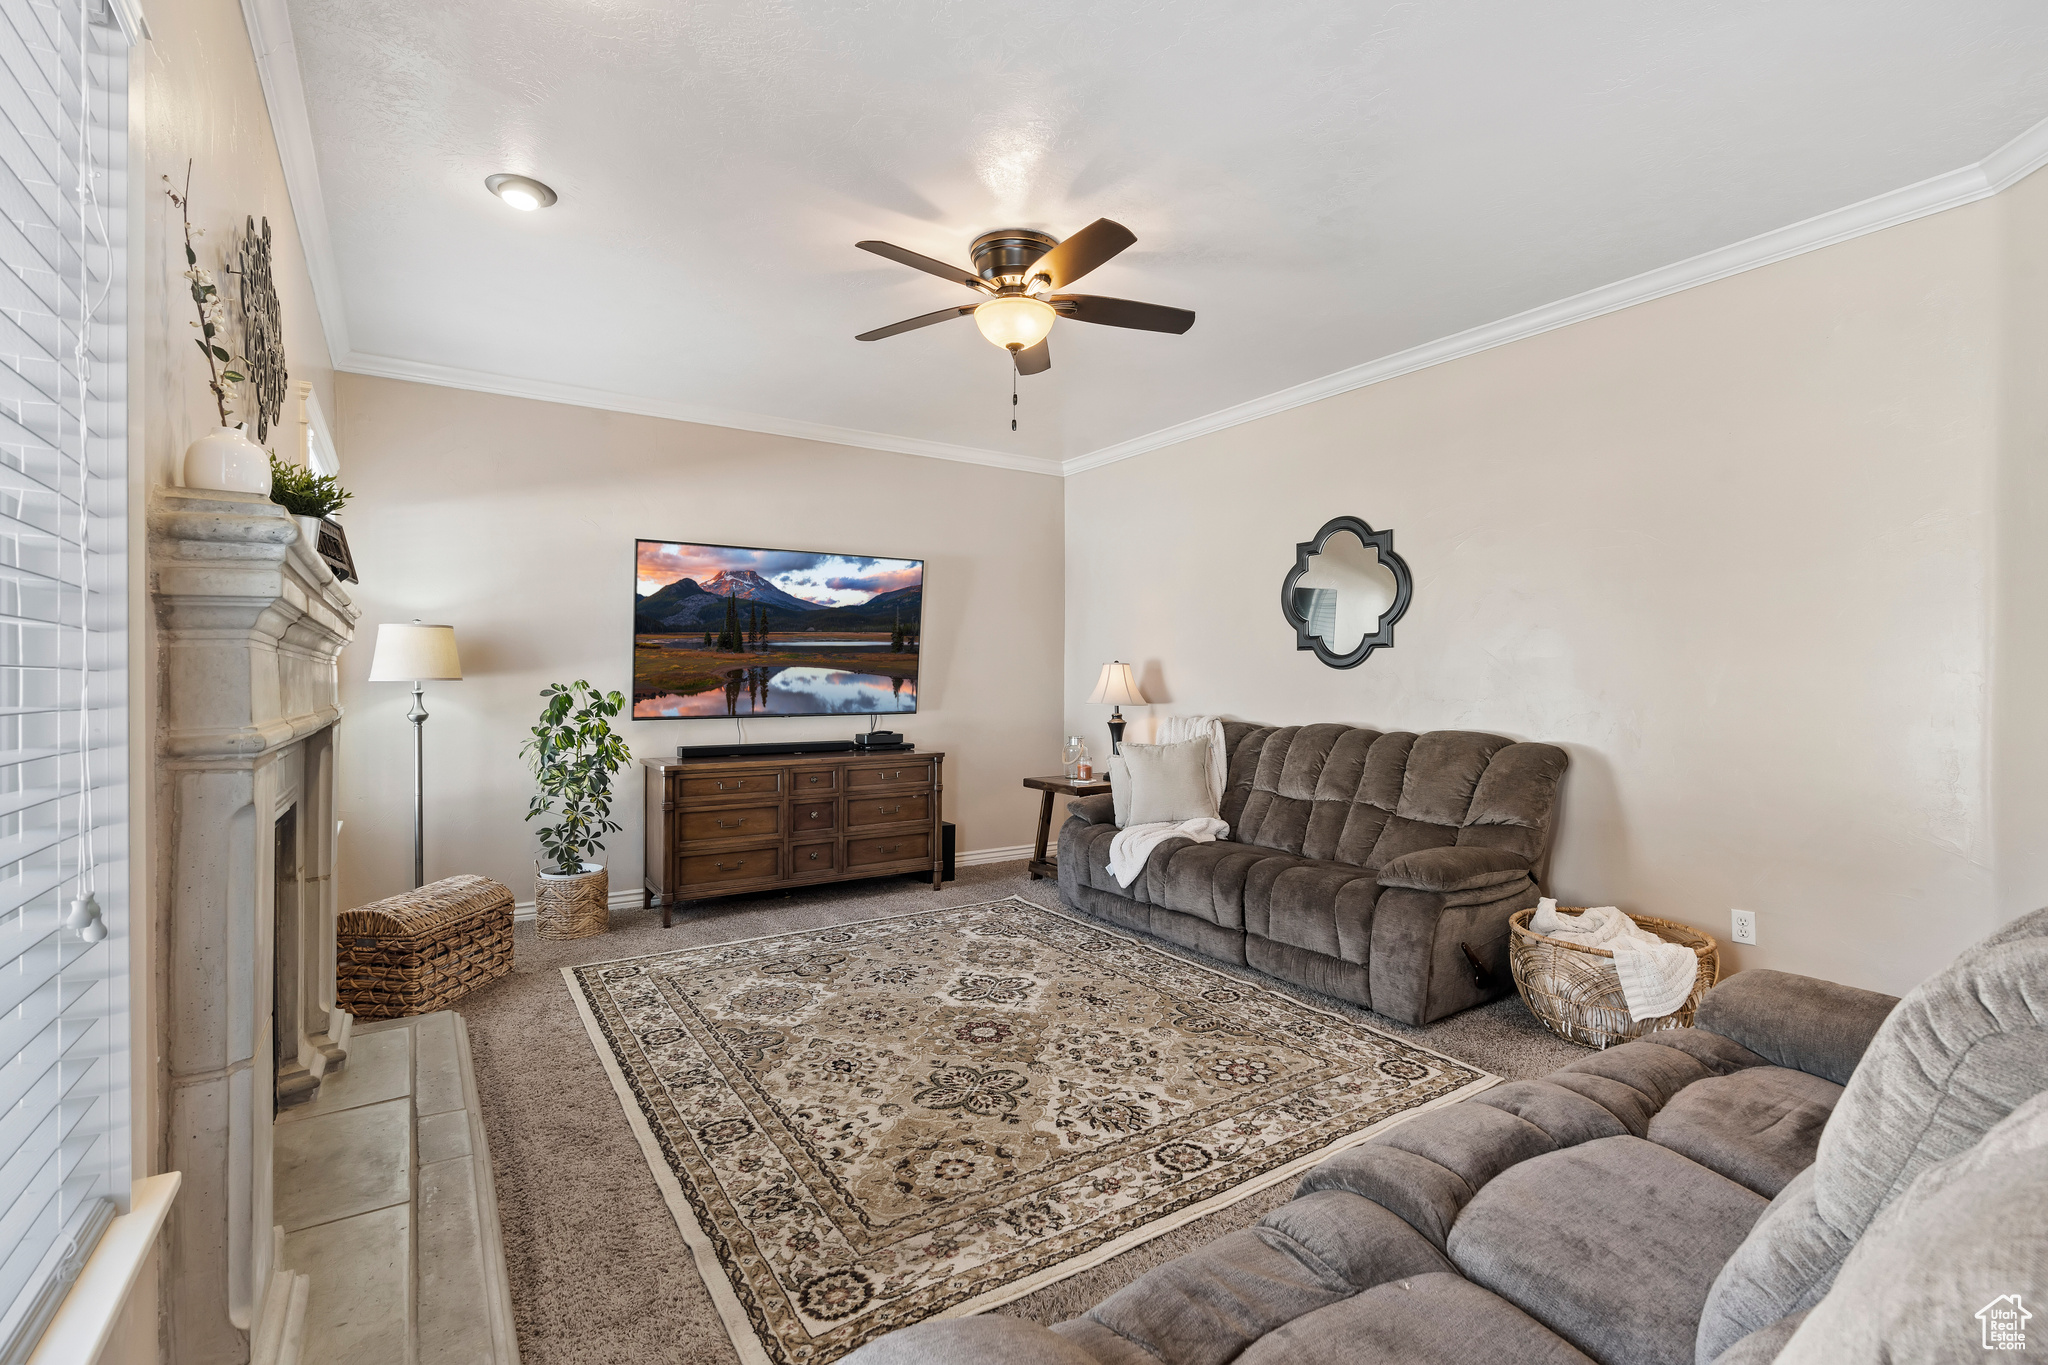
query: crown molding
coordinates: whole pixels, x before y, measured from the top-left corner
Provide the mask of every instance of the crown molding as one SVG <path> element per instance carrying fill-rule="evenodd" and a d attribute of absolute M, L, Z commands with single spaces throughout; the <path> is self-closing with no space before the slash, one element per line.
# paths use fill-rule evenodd
<path fill-rule="evenodd" d="M 1063 461 L 1060 473 L 1069 476 L 1642 303 L 1996 195 L 2048 163 L 2048 120 L 2044 120 L 1972 165 L 1697 256 L 1103 448 Z"/>
<path fill-rule="evenodd" d="M 350 353 L 344 296 L 335 262 L 305 93 L 291 28 L 287 0 L 240 0 L 315 302 L 332 364 Z"/>
<path fill-rule="evenodd" d="M 580 386 L 512 377 L 492 373 L 353 352 L 334 366 L 345 372 L 699 424 L 1057 477 L 1062 473 L 1057 459 L 1015 454 L 889 434 L 670 401 L 645 398 Z"/>

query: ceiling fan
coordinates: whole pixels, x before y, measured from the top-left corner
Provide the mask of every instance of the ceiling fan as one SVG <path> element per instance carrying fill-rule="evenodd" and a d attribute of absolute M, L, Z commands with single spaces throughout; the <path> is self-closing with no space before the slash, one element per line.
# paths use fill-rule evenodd
<path fill-rule="evenodd" d="M 1058 293 L 1136 242 L 1134 234 L 1113 220 L 1099 219 L 1063 241 L 1036 230 L 1008 229 L 984 233 L 971 246 L 974 273 L 888 243 L 862 240 L 856 247 L 988 295 L 982 303 L 947 308 L 859 334 L 858 341 L 874 341 L 970 314 L 987 340 L 1010 351 L 1019 374 L 1036 374 L 1051 368 L 1047 337 L 1057 318 L 1117 327 L 1180 334 L 1191 328 L 1196 314 L 1188 310 L 1109 297 Z"/>

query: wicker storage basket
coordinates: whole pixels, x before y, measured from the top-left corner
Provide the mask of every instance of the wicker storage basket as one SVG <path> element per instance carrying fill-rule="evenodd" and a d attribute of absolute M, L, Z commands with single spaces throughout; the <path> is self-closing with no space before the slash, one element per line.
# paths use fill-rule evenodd
<path fill-rule="evenodd" d="M 340 914 L 337 924 L 338 966 L 337 992 L 342 1005 L 359 1019 L 374 1020 L 426 1013 L 446 1007 L 475 989 L 510 972 L 513 964 L 512 897 L 506 886 L 481 876 L 466 874 L 447 878 Z"/>
<path fill-rule="evenodd" d="M 609 927 L 608 869 L 594 864 L 584 864 L 584 873 L 573 877 L 549 874 L 537 863 L 535 912 L 537 937 L 547 940 L 573 940 L 606 932 Z"/>
<path fill-rule="evenodd" d="M 1656 1031 L 1689 1026 L 1703 997 L 1718 979 L 1718 945 L 1712 937 L 1682 924 L 1647 916 L 1631 915 L 1633 922 L 1666 940 L 1693 948 L 1700 962 L 1693 990 L 1683 1004 L 1670 1015 L 1639 1022 L 1632 1020 L 1613 962 L 1612 950 L 1591 948 L 1536 933 L 1528 927 L 1536 909 L 1532 908 L 1511 915 L 1510 963 L 1514 981 L 1528 1007 L 1555 1034 L 1570 1041 L 1600 1049 Z"/>

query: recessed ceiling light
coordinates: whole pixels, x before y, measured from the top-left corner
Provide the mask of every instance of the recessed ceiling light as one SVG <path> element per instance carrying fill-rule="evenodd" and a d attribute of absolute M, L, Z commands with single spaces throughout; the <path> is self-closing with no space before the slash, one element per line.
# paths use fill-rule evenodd
<path fill-rule="evenodd" d="M 486 188 L 511 207 L 525 211 L 530 211 L 551 206 L 557 202 L 557 195 L 550 187 L 536 180 L 521 175 L 500 173 L 486 177 Z"/>

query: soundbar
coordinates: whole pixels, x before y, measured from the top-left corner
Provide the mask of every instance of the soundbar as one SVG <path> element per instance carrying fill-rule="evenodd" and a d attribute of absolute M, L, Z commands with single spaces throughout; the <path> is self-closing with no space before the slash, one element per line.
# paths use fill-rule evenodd
<path fill-rule="evenodd" d="M 675 752 L 679 759 L 697 759 L 742 758 L 760 756 L 786 756 L 812 754 L 833 754 L 858 752 L 914 752 L 914 745 L 906 743 L 889 746 L 858 746 L 851 740 L 816 740 L 679 746 Z"/>

